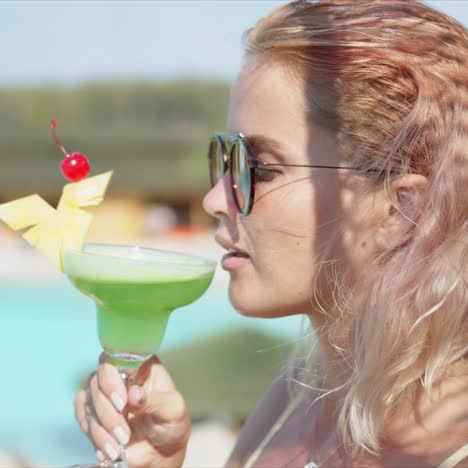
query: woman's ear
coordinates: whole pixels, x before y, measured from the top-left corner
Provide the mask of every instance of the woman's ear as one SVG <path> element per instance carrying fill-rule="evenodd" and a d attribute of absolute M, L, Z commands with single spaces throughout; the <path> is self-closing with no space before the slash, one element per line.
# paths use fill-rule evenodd
<path fill-rule="evenodd" d="M 426 206 L 426 197 L 428 185 L 428 179 L 421 175 L 415 174 L 401 175 L 391 182 L 389 188 L 386 193 L 386 199 L 382 221 L 378 229 L 376 241 L 378 248 L 388 250 L 396 248 L 406 243 L 411 237 L 421 215 Z"/>

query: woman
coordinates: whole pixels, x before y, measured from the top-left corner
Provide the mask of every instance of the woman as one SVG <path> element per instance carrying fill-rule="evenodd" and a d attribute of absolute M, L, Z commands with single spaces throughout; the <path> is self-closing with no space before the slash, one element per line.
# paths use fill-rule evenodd
<path fill-rule="evenodd" d="M 246 33 L 246 58 L 232 92 L 227 135 L 215 134 L 210 145 L 210 168 L 213 186 L 204 201 L 205 210 L 220 220 L 215 240 L 228 251 L 221 265 L 230 272 L 229 299 L 241 314 L 264 318 L 305 313 L 315 331 L 305 352 L 296 356 L 287 372 L 274 382 L 243 429 L 227 465 L 268 467 L 339 466 L 468 466 L 468 298 L 467 294 L 468 172 L 468 36 L 465 28 L 450 18 L 414 0 L 331 0 L 320 2 L 293 2 L 277 9 Z M 146 363 L 128 393 L 111 363 L 102 362 L 86 388 L 76 396 L 76 414 L 82 428 L 95 444 L 100 459 L 117 457 L 120 442 L 124 443 L 130 466 L 181 467 L 191 427 L 183 400 L 163 365 L 155 357 Z M 128 423 L 121 413 L 125 406 L 132 413 Z M 312 354 L 312 343 L 320 347 Z"/>

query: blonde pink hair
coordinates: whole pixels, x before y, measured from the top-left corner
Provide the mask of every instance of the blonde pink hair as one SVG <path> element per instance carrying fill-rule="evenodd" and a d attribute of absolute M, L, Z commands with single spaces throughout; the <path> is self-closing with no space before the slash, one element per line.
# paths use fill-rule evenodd
<path fill-rule="evenodd" d="M 413 222 L 410 241 L 386 252 L 379 252 L 358 283 L 366 289 L 338 287 L 327 324 L 319 333 L 335 347 L 338 334 L 346 336 L 339 344 L 343 361 L 348 367 L 340 383 L 342 398 L 339 417 L 341 436 L 355 447 L 378 452 L 383 426 L 392 412 L 422 389 L 430 390 L 434 381 L 442 376 L 449 365 L 468 356 L 468 195 L 468 37 L 466 29 L 451 18 L 416 0 L 325 0 L 291 2 L 275 10 L 245 34 L 246 55 L 260 56 L 281 63 L 306 82 L 308 110 L 314 123 L 335 132 L 345 160 L 357 166 L 372 169 L 367 178 L 370 188 L 387 184 L 399 174 L 416 173 L 428 177 L 425 209 Z M 310 358 L 305 366 L 310 372 L 315 364 Z M 338 275 L 334 281 L 345 281 Z"/>

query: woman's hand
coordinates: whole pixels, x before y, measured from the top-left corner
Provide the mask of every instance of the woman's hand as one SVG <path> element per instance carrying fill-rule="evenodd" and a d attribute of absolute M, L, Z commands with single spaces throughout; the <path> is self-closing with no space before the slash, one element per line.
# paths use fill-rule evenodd
<path fill-rule="evenodd" d="M 187 443 L 192 429 L 183 398 L 176 388 L 169 374 L 155 355 L 140 367 L 132 385 L 127 391 L 116 367 L 102 354 L 97 372 L 91 374 L 84 389 L 79 392 L 75 399 L 75 414 L 81 428 L 97 449 L 97 456 L 100 461 L 106 459 L 114 460 L 120 456 L 120 443 L 126 446 L 126 455 L 130 467 L 180 467 L 184 459 Z"/>

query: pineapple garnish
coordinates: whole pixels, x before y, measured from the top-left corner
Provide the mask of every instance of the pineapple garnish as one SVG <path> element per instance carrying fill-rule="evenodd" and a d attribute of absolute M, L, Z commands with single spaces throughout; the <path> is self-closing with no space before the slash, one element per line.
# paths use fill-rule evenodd
<path fill-rule="evenodd" d="M 113 171 L 109 171 L 103 174 L 65 185 L 57 209 L 55 209 L 38 195 L 33 195 L 0 205 L 0 219 L 15 231 L 34 226 L 23 234 L 23 238 L 55 264 L 63 272 L 63 257 L 66 250 L 73 249 L 80 249 L 83 244 L 89 229 L 93 216 L 81 208 L 99 205 L 102 201 Z"/>

